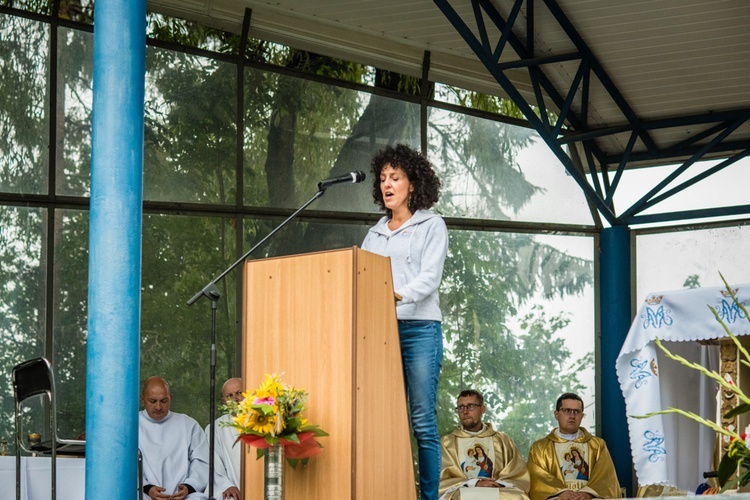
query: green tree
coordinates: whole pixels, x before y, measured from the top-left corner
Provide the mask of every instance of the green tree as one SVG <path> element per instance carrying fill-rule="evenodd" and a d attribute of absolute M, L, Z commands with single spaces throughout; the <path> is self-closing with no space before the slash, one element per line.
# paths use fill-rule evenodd
<path fill-rule="evenodd" d="M 506 414 L 502 419 L 502 430 L 513 436 L 522 455 L 526 456 L 533 442 L 547 434 L 555 424 L 552 417 L 556 400 L 564 392 L 580 393 L 586 389 L 577 376 L 581 371 L 593 368 L 594 360 L 593 350 L 578 359 L 573 359 L 572 354 L 562 338 L 554 335 L 569 324 L 568 314 L 562 313 L 550 317 L 545 313 L 543 307 L 536 305 L 523 319 L 521 326 L 523 332 L 519 335 L 520 349 L 525 354 L 516 368 L 520 373 L 522 381 L 518 384 L 507 388 L 509 392 L 502 395 L 504 400 L 514 401 L 509 411 L 503 407 L 495 408 L 499 415 Z"/>
<path fill-rule="evenodd" d="M 396 98 L 396 92 L 418 93 L 420 81 L 384 71 L 375 71 L 376 94 L 289 76 L 290 69 L 364 83 L 369 71 L 360 65 L 252 40 L 248 52 L 253 61 L 270 63 L 286 69 L 279 72 L 244 67 L 243 186 L 237 183 L 236 113 L 237 66 L 227 59 L 151 47 L 147 52 L 144 196 L 149 203 L 171 202 L 207 206 L 205 214 L 162 213 L 155 207 L 144 215 L 142 298 L 142 375 L 160 374 L 172 381 L 176 408 L 207 424 L 209 309 L 205 299 L 189 309 L 184 302 L 235 260 L 238 230 L 248 246 L 257 242 L 278 223 L 278 216 L 241 220 L 224 213 L 241 201 L 259 211 L 295 208 L 322 177 L 368 168 L 371 155 L 387 143 L 403 142 L 418 148 L 421 136 L 420 105 Z M 453 229 L 442 289 L 446 350 L 440 395 L 440 427 L 445 432 L 452 424 L 455 393 L 470 384 L 484 391 L 492 408 L 508 416 L 537 399 L 519 389 L 536 375 L 521 367 L 531 351 L 558 344 L 548 355 L 550 362 L 566 362 L 571 354 L 552 339 L 565 320 L 543 316 L 528 321 L 528 333 L 514 332 L 507 326 L 519 307 L 536 296 L 557 297 L 579 293 L 592 283 L 591 263 L 535 241 L 534 235 Z M 54 309 L 55 364 L 65 398 L 66 426 L 71 433 L 82 428 L 85 367 L 88 212 L 70 209 L 57 211 L 2 209 L 0 214 L 3 297 L 0 307 L 4 343 L 19 346 L 2 354 L 4 382 L 15 362 L 43 351 L 46 306 Z M 526 180 L 514 156 L 533 139 L 528 130 L 457 113 L 430 111 L 428 118 L 430 153 L 445 184 L 438 210 L 446 216 L 508 220 L 540 190 Z M 2 15 L 2 59 L 15 75 L 0 80 L 8 92 L 0 94 L 0 153 L 0 189 L 7 192 L 45 193 L 46 152 L 48 131 L 46 69 L 48 55 L 35 47 L 48 45 L 46 24 Z M 61 88 L 56 90 L 56 193 L 82 198 L 88 195 L 91 100 L 91 34 L 62 29 Z M 315 208 L 341 220 L 332 224 L 300 220 L 258 252 L 254 258 L 323 248 L 328 235 L 337 237 L 335 247 L 360 243 L 373 210 L 370 184 L 324 196 Z M 150 16 L 151 35 L 173 42 L 237 55 L 237 38 L 189 23 Z M 237 374 L 234 274 L 219 283 L 222 296 L 219 312 L 219 379 Z M 508 102 L 468 92 L 464 98 L 491 111 L 513 112 Z M 45 260 L 50 237 L 56 249 L 52 283 L 45 283 Z M 549 372 L 550 387 L 561 387 L 569 372 Z M 3 401 L 3 429 L 9 429 L 10 405 Z M 45 287 L 53 287 L 53 304 L 45 304 Z M 54 216 L 54 230 L 47 234 L 46 219 Z"/>

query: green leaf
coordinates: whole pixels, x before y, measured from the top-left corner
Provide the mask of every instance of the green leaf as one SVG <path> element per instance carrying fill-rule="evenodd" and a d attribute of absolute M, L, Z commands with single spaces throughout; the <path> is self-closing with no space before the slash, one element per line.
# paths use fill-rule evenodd
<path fill-rule="evenodd" d="M 282 436 L 287 440 L 294 443 L 299 443 L 299 438 L 297 434 L 288 434 L 290 435 L 286 435 Z"/>
<path fill-rule="evenodd" d="M 719 482 L 720 486 L 724 487 L 727 482 L 730 478 L 737 470 L 737 464 L 734 459 L 730 458 L 728 454 L 725 454 L 722 458 L 720 462 L 719 466 L 717 470 L 717 478 Z"/>
<path fill-rule="evenodd" d="M 299 459 L 293 459 L 287 458 L 287 461 L 292 468 L 295 469 L 299 461 Z"/>
<path fill-rule="evenodd" d="M 750 411 L 750 403 L 743 403 L 727 412 L 724 416 L 724 418 L 730 418 Z"/>
<path fill-rule="evenodd" d="M 252 408 L 259 411 L 264 415 L 271 415 L 275 414 L 273 406 L 266 404 L 262 404 L 260 405 L 251 405 Z"/>
<path fill-rule="evenodd" d="M 256 448 L 256 460 L 258 460 L 264 456 L 265 454 L 265 449 L 260 448 Z"/>
<path fill-rule="evenodd" d="M 724 486 L 721 489 L 719 493 L 723 493 L 727 491 L 728 490 L 734 489 L 735 486 L 738 482 L 740 478 L 736 477 Z"/>

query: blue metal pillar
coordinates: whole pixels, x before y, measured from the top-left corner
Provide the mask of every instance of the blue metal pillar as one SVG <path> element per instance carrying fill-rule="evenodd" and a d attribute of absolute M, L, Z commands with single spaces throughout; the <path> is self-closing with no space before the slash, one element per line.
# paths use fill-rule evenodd
<path fill-rule="evenodd" d="M 600 305 L 601 325 L 600 358 L 601 388 L 599 394 L 601 405 L 601 437 L 605 439 L 614 462 L 620 485 L 627 488 L 628 497 L 632 497 L 632 464 L 624 398 L 617 377 L 615 367 L 616 359 L 625 340 L 632 320 L 631 309 L 631 260 L 630 229 L 624 225 L 603 229 L 601 233 L 600 278 Z"/>
<path fill-rule="evenodd" d="M 86 467 L 86 498 L 135 499 L 138 483 L 137 451 L 138 441 L 140 307 L 143 175 L 143 148 L 146 0 L 96 0 L 94 16 L 93 99 L 89 263 L 86 419 L 87 454 Z"/>

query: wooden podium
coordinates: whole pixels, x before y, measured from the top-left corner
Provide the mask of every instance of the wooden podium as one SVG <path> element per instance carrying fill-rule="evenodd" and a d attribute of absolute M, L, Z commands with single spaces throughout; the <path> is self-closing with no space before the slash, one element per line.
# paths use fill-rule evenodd
<path fill-rule="evenodd" d="M 354 247 L 347 249 L 246 262 L 244 269 L 243 348 L 243 380 L 245 389 L 255 389 L 267 373 L 283 374 L 283 381 L 309 393 L 307 417 L 311 423 L 320 425 L 330 436 L 319 439 L 325 448 L 322 453 L 294 469 L 285 463 L 286 500 L 345 499 L 416 499 L 416 489 L 390 264 L 389 259 Z M 263 459 L 256 460 L 256 450 L 244 446 L 243 467 L 243 492 L 246 499 L 263 499 Z"/>

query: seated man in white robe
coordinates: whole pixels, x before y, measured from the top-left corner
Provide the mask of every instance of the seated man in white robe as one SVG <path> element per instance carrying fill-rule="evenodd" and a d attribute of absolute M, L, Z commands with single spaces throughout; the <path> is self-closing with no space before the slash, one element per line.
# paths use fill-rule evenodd
<path fill-rule="evenodd" d="M 208 444 L 205 434 L 197 422 L 187 415 L 171 412 L 172 395 L 167 382 L 162 377 L 151 377 L 143 383 L 141 398 L 144 410 L 139 413 L 139 446 L 143 460 L 143 497 L 155 500 L 166 500 L 203 499 L 207 498 L 203 493 L 208 483 Z"/>
<path fill-rule="evenodd" d="M 482 417 L 486 410 L 483 397 L 477 390 L 465 390 L 460 393 L 457 402 L 457 408 L 460 424 L 453 432 L 441 439 L 442 457 L 442 466 L 439 491 L 441 500 L 476 499 L 501 500 L 528 500 L 529 476 L 525 463 L 512 439 L 503 432 L 495 431 L 490 424 L 482 423 Z"/>
<path fill-rule="evenodd" d="M 214 495 L 221 493 L 221 500 L 233 499 L 238 500 L 242 499 L 240 487 L 240 466 L 242 443 L 237 441 L 238 433 L 236 427 L 230 427 L 219 425 L 223 422 L 231 422 L 231 417 L 226 414 L 218 418 L 214 424 L 215 431 L 214 454 Z M 238 378 L 229 378 L 222 387 L 222 394 L 224 403 L 233 400 L 238 403 L 242 401 L 242 380 Z M 210 428 L 208 425 L 205 430 L 207 439 L 210 439 Z"/>

